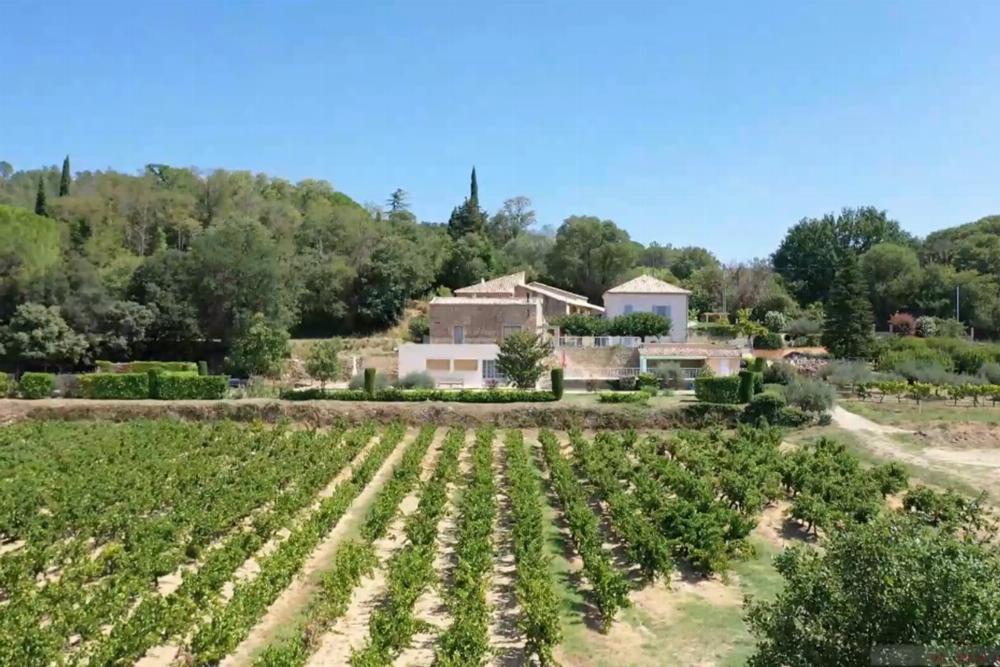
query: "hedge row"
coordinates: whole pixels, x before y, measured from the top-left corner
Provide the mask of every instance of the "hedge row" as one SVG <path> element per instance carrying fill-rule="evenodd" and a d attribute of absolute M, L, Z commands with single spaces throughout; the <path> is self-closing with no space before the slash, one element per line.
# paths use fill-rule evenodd
<path fill-rule="evenodd" d="M 739 404 L 739 391 L 741 378 L 737 375 L 719 377 L 699 377 L 695 379 L 695 394 L 699 401 L 721 404 Z"/>
<path fill-rule="evenodd" d="M 646 403 L 653 394 L 646 391 L 606 391 L 599 394 L 599 401 L 602 403 L 609 403 L 613 404 L 624 403 Z"/>
<path fill-rule="evenodd" d="M 199 373 L 199 366 L 198 362 L 181 361 L 136 361 L 119 363 L 103 360 L 99 360 L 94 363 L 101 372 L 133 374 L 146 373 L 150 371 Z"/>
<path fill-rule="evenodd" d="M 174 400 L 185 399 L 215 400 L 224 398 L 228 387 L 228 378 L 224 376 L 205 376 L 184 372 L 168 373 L 100 373 L 86 374 L 78 376 L 81 394 L 84 398 L 129 400 L 150 399 Z M 40 381 L 35 380 L 38 387 L 36 395 L 28 395 L 25 389 L 25 379 L 30 375 L 41 375 L 26 373 L 21 380 L 21 395 L 25 398 L 43 398 L 52 394 L 52 383 L 44 393 Z"/>
<path fill-rule="evenodd" d="M 282 392 L 281 398 L 295 401 L 318 400 L 401 402 L 421 402 L 430 401 L 478 403 L 549 402 L 557 400 L 551 391 L 501 389 L 487 390 L 396 389 L 391 389 L 377 390 L 370 394 L 363 390 L 345 389 L 322 390 L 318 389 L 295 390 Z"/>

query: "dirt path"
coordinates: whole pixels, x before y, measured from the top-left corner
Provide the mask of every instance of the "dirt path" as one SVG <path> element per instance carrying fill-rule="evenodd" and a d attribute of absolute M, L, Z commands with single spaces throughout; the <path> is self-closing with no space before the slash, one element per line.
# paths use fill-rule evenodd
<path fill-rule="evenodd" d="M 363 578 L 354 591 L 347 611 L 322 638 L 318 649 L 306 664 L 310 667 L 324 667 L 336 665 L 348 665 L 352 652 L 364 647 L 369 635 L 369 622 L 372 614 L 386 591 L 386 566 L 391 557 L 406 543 L 405 528 L 406 518 L 416 510 L 419 504 L 420 486 L 430 478 L 438 458 L 447 430 L 442 428 L 438 430 L 430 449 L 423 462 L 419 485 L 400 502 L 400 512 L 383 538 L 375 541 L 374 546 L 379 565 L 371 575 Z"/>
<path fill-rule="evenodd" d="M 366 508 L 389 478 L 410 442 L 416 437 L 417 429 L 409 429 L 404 439 L 395 449 L 334 528 L 310 555 L 293 581 L 281 594 L 249 634 L 221 664 L 226 667 L 242 667 L 250 665 L 254 654 L 273 639 L 276 633 L 296 616 L 308 603 L 318 585 L 318 574 L 330 564 L 333 555 L 340 544 L 362 519 Z"/>
<path fill-rule="evenodd" d="M 848 411 L 840 406 L 835 406 L 832 416 L 835 425 L 857 436 L 862 446 L 880 458 L 902 461 L 917 467 L 954 478 L 977 488 L 993 489 L 1000 488 L 1000 448 L 948 448 L 937 446 L 916 448 L 907 446 L 892 436 L 921 434 L 920 433 L 877 423 L 862 416 Z"/>
<path fill-rule="evenodd" d="M 450 621 L 450 616 L 442 593 L 451 586 L 455 564 L 455 546 L 457 542 L 457 500 L 460 488 L 464 488 L 471 468 L 471 443 L 475 433 L 470 431 L 459 461 L 459 471 L 455 482 L 449 483 L 447 508 L 439 526 L 434 564 L 436 584 L 427 590 L 418 598 L 414 608 L 414 617 L 431 625 L 428 631 L 415 633 L 410 646 L 404 650 L 392 664 L 397 667 L 429 666 L 433 663 L 437 636 L 446 629 Z"/>

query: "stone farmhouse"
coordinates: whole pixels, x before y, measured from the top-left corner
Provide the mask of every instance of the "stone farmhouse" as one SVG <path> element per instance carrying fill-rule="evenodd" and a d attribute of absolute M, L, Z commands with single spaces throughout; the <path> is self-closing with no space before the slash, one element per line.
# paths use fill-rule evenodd
<path fill-rule="evenodd" d="M 687 290 L 644 274 L 605 291 L 602 307 L 591 303 L 583 296 L 538 282 L 527 282 L 525 273 L 519 272 L 455 290 L 453 296 L 433 298 L 429 305 L 430 335 L 424 342 L 402 344 L 398 350 L 398 373 L 402 376 L 412 372 L 428 372 L 441 387 L 481 387 L 503 382 L 495 366 L 502 338 L 516 332 L 528 331 L 549 337 L 554 347 L 550 365 L 563 367 L 567 383 L 603 383 L 649 371 L 664 363 L 679 364 L 690 381 L 707 365 L 717 376 L 737 373 L 743 350 L 738 345 L 689 340 Z M 587 314 L 611 318 L 634 312 L 652 312 L 670 318 L 672 325 L 669 335 L 645 339 L 613 336 L 573 337 L 560 335 L 557 318 L 571 314 Z"/>

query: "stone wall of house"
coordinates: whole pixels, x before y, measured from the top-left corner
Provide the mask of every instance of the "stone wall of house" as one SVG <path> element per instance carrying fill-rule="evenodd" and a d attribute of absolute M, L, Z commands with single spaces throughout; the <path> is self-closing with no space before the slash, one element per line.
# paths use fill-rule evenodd
<path fill-rule="evenodd" d="M 431 304 L 429 308 L 430 330 L 431 343 L 449 343 L 454 342 L 455 327 L 464 327 L 464 343 L 497 343 L 501 338 L 505 327 L 518 327 L 523 331 L 541 332 L 544 325 L 541 303 L 535 302 L 499 303 L 485 299 L 483 304 L 467 302 L 456 304 L 451 303 Z"/>

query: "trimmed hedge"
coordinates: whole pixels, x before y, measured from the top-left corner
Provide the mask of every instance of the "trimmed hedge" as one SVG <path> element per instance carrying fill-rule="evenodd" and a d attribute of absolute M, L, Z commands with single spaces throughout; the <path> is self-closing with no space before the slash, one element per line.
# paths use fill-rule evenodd
<path fill-rule="evenodd" d="M 710 403 L 727 404 L 739 404 L 739 397 L 740 377 L 737 375 L 720 377 L 699 377 L 695 379 L 695 394 L 698 400 Z"/>
<path fill-rule="evenodd" d="M 652 395 L 646 391 L 606 391 L 599 394 L 599 402 L 616 404 L 619 403 L 646 403 Z"/>
<path fill-rule="evenodd" d="M 364 390 L 367 395 L 372 396 L 375 391 L 375 385 L 376 369 L 372 368 L 364 368 Z"/>
<path fill-rule="evenodd" d="M 51 373 L 27 372 L 22 375 L 19 384 L 19 393 L 22 398 L 29 399 L 39 399 L 51 396 L 55 383 L 55 375 Z"/>
<path fill-rule="evenodd" d="M 151 374 L 150 397 L 162 400 L 217 400 L 225 397 L 229 382 L 227 376 L 221 375 L 203 375 L 191 374 L 186 372 L 174 373 L 172 372 Z"/>
<path fill-rule="evenodd" d="M 137 361 L 117 363 L 104 360 L 99 360 L 94 363 L 102 372 L 128 374 L 148 373 L 149 371 L 199 373 L 199 364 L 195 362 L 183 361 Z"/>
<path fill-rule="evenodd" d="M 550 373 L 551 383 L 551 389 L 556 401 L 562 399 L 564 391 L 564 372 L 562 368 L 553 368 Z"/>
<path fill-rule="evenodd" d="M 12 393 L 15 385 L 12 378 L 7 373 L 0 373 L 0 398 L 6 397 Z"/>
<path fill-rule="evenodd" d="M 80 390 L 83 397 L 90 399 L 145 399 L 150 397 L 150 387 L 148 375 L 144 373 L 92 373 L 78 376 Z"/>
<path fill-rule="evenodd" d="M 784 344 L 780 334 L 773 332 L 767 332 L 758 335 L 753 338 L 752 345 L 754 349 L 771 350 L 783 348 Z"/>
<path fill-rule="evenodd" d="M 322 390 L 318 389 L 284 391 L 280 394 L 282 399 L 294 401 L 319 400 L 401 402 L 420 402 L 431 401 L 475 403 L 549 402 L 558 400 L 553 392 L 545 391 L 504 389 L 488 390 L 466 389 L 457 391 L 437 389 L 414 389 L 410 390 L 394 389 L 376 390 L 372 396 L 363 390 L 345 389 Z"/>
<path fill-rule="evenodd" d="M 754 393 L 754 373 L 749 370 L 740 370 L 738 376 L 740 380 L 738 390 L 738 402 L 743 403 L 749 403 L 753 397 Z"/>

